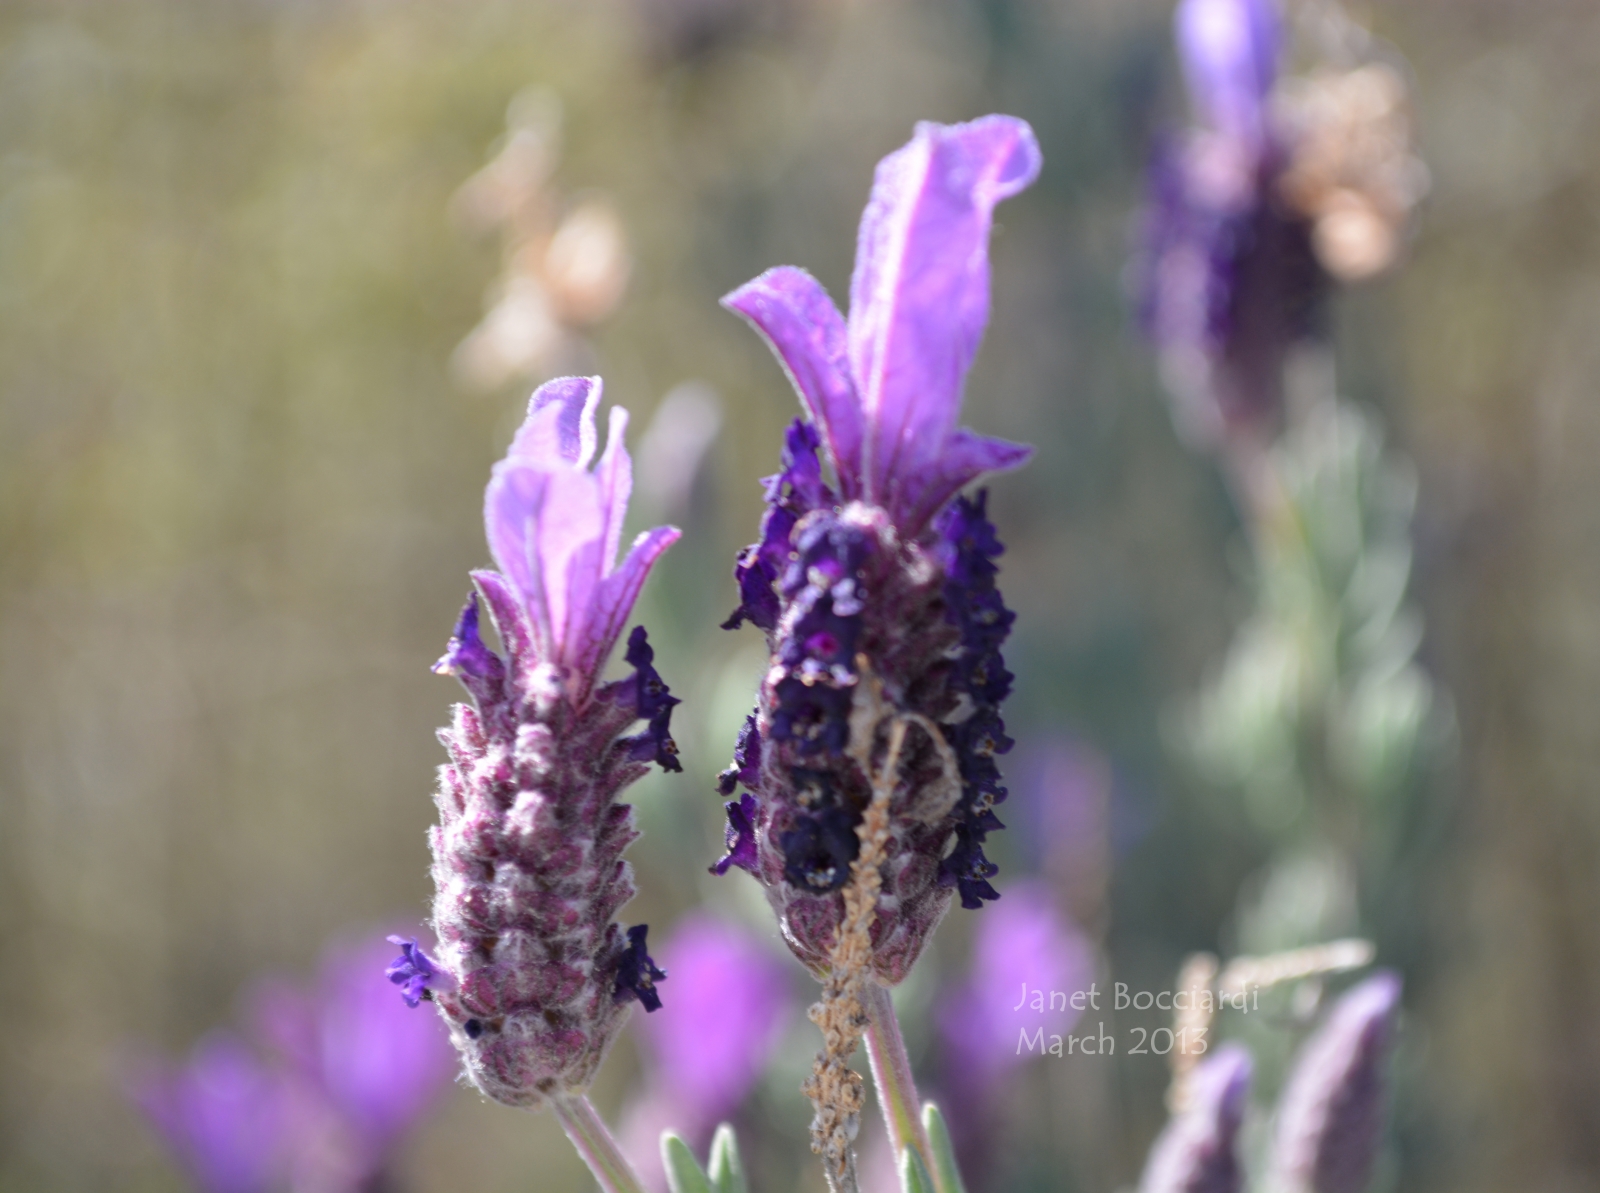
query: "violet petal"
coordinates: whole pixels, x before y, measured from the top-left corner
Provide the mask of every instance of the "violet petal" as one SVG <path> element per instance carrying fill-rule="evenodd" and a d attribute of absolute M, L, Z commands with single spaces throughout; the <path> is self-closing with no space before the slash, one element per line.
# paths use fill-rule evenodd
<path fill-rule="evenodd" d="M 996 115 L 959 125 L 918 124 L 912 141 L 880 162 L 860 228 L 849 319 L 849 354 L 862 408 L 864 435 L 861 461 L 864 497 L 894 511 L 903 530 L 917 528 L 898 518 L 903 507 L 899 489 L 938 458 L 956 424 L 963 382 L 987 323 L 989 300 L 988 242 L 994 206 L 1032 183 L 1040 168 L 1040 154 L 1030 127 L 1016 118 Z"/>
<path fill-rule="evenodd" d="M 806 270 L 779 265 L 724 297 L 721 304 L 745 317 L 760 332 L 777 355 L 813 422 L 821 429 L 845 498 L 859 498 L 860 460 L 862 433 L 860 404 L 851 375 L 845 321 L 821 285 Z"/>

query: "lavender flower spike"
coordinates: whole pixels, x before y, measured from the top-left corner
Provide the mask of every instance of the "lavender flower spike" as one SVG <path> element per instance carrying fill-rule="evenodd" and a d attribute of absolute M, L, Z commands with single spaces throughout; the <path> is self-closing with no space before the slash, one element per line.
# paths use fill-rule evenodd
<path fill-rule="evenodd" d="M 1399 976 L 1382 972 L 1351 989 L 1335 1005 L 1326 1022 L 1302 1049 L 1280 1100 L 1272 1159 L 1276 1187 L 1291 1193 L 1361 1193 L 1369 1184 L 1381 1137 L 1386 1109 L 1385 1068 L 1392 1045 L 1401 989 Z"/>
<path fill-rule="evenodd" d="M 766 631 L 773 662 L 721 790 L 729 796 L 740 782 L 755 794 L 730 804 L 729 864 L 748 869 L 764 884 L 793 951 L 817 973 L 826 972 L 873 785 L 894 725 L 903 735 L 888 811 L 882 896 L 871 909 L 873 974 L 884 985 L 902 980 L 957 890 L 969 908 L 996 897 L 981 841 L 1001 824 L 991 808 L 1006 796 L 994 758 L 1011 747 L 997 711 L 1011 684 L 998 652 L 1012 620 L 993 584 L 1000 545 L 986 516 L 984 497 L 951 499 L 981 472 L 1019 467 L 1032 449 L 956 428 L 962 385 L 988 317 L 988 240 L 994 206 L 1033 181 L 1041 163 L 1032 130 L 1015 117 L 991 116 L 963 125 L 919 124 L 911 143 L 881 161 L 861 226 L 848 323 L 810 275 L 792 267 L 775 268 L 723 299 L 765 335 L 788 371 L 813 424 L 796 421 L 788 436 L 783 472 L 768 480 L 762 540 L 744 552 L 737 571 L 742 603 L 728 626 L 747 618 Z M 823 480 L 818 448 L 831 462 L 838 492 Z"/>
<path fill-rule="evenodd" d="M 1243 1174 L 1236 1151 L 1236 1141 L 1247 1107 L 1252 1064 L 1248 1051 L 1236 1044 L 1225 1045 L 1193 1071 L 1189 1104 L 1170 1120 L 1150 1151 L 1138 1193 L 1239 1193 L 1243 1185 Z"/>
<path fill-rule="evenodd" d="M 612 916 L 635 892 L 623 849 L 636 836 L 630 808 L 615 798 L 655 760 L 669 770 L 677 767 L 669 723 L 674 700 L 657 674 L 643 628 L 634 630 L 627 655 L 634 674 L 603 686 L 596 683 L 654 560 L 679 536 L 673 527 L 650 530 L 615 564 L 632 475 L 623 440 L 627 412 L 612 409 L 608 444 L 592 472 L 600 379 L 562 378 L 540 387 L 505 459 L 495 466 L 484 503 L 489 544 L 501 571 L 473 573 L 476 586 L 438 669 L 457 676 L 471 697 L 440 736 L 451 758 L 439 773 L 440 824 L 431 830 L 438 957 L 430 959 L 409 942 L 390 974 L 413 997 L 430 997 L 448 1024 L 469 1078 L 484 1094 L 510 1105 L 533 1106 L 586 1088 L 636 998 L 650 1011 L 660 1004 L 655 984 L 663 976 L 648 956 L 642 925 L 624 932 Z M 488 649 L 477 632 L 480 596 L 504 649 L 503 659 Z M 622 736 L 637 719 L 649 722 L 644 734 Z"/>

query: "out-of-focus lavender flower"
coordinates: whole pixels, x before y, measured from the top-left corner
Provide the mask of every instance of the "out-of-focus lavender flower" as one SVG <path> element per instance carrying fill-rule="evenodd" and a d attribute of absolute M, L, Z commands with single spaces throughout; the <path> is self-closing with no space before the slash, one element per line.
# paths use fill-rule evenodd
<path fill-rule="evenodd" d="M 1406 87 L 1400 74 L 1388 64 L 1369 61 L 1317 69 L 1304 79 L 1278 79 L 1282 34 L 1275 0 L 1180 0 L 1174 32 L 1198 125 L 1156 154 L 1147 202 L 1140 274 L 1142 321 L 1159 348 L 1179 427 L 1204 447 L 1256 446 L 1275 431 L 1283 403 L 1286 365 L 1293 350 L 1321 335 L 1320 309 L 1334 279 L 1351 283 L 1380 273 L 1397 258 L 1410 211 L 1426 189 L 1426 171 L 1410 152 Z"/>
<path fill-rule="evenodd" d="M 1253 1062 L 1243 1046 L 1226 1044 L 1199 1065 L 1192 1074 L 1188 1104 L 1170 1120 L 1150 1150 L 1138 1193 L 1238 1193 L 1243 1186 L 1243 1173 L 1236 1151 L 1236 1140 L 1247 1109 Z"/>
<path fill-rule="evenodd" d="M 954 1086 L 972 1087 L 973 1097 L 982 1099 L 998 1078 L 1025 1061 L 1030 1053 L 1018 1048 L 1019 1034 L 1043 1027 L 1048 1035 L 1069 1033 L 1083 1009 L 1070 1007 L 1072 994 L 1088 990 L 1095 976 L 1094 949 L 1082 932 L 1059 911 L 1053 890 L 1040 881 L 1027 881 L 1007 887 L 1004 899 L 978 922 L 968 979 L 944 999 L 938 1014 L 941 1041 Z M 1052 1005 L 1052 994 L 1061 997 Z"/>
<path fill-rule="evenodd" d="M 263 983 L 253 998 L 254 1018 L 260 1033 L 288 1059 L 310 1113 L 338 1120 L 321 1134 L 321 1153 L 340 1152 L 332 1160 L 360 1186 L 383 1172 L 403 1135 L 420 1119 L 452 1075 L 455 1063 L 446 1033 L 432 1017 L 411 1014 L 385 979 L 383 963 L 390 951 L 377 941 L 365 948 L 337 948 L 327 955 L 317 987 L 308 993 L 282 982 Z"/>
<path fill-rule="evenodd" d="M 1241 145 L 1253 144 L 1264 151 L 1268 139 L 1267 102 L 1276 78 L 1281 39 L 1279 19 L 1273 0 L 1182 0 L 1176 11 L 1174 25 L 1181 62 L 1194 106 L 1211 127 Z"/>
<path fill-rule="evenodd" d="M 1357 985 L 1338 1000 L 1325 1023 L 1303 1047 L 1279 1102 L 1271 1164 L 1276 1187 L 1291 1193 L 1360 1193 L 1369 1184 L 1387 1110 L 1386 1071 L 1402 989 L 1398 974 L 1381 973 Z"/>
<path fill-rule="evenodd" d="M 478 593 L 469 599 L 438 670 L 457 676 L 471 697 L 440 736 L 451 758 L 441 769 L 438 795 L 441 823 L 432 831 L 437 977 L 425 982 L 475 1085 L 498 1102 L 527 1106 L 585 1089 L 636 998 L 654 1010 L 658 977 L 640 929 L 625 935 L 612 916 L 634 893 L 631 871 L 620 855 L 635 836 L 631 808 L 615 801 L 621 790 L 646 772 L 648 760 L 679 769 L 669 725 L 673 699 L 658 673 L 642 626 L 632 631 L 626 652 L 633 674 L 602 686 L 597 680 L 654 562 L 679 534 L 671 527 L 648 531 L 616 562 L 632 471 L 623 443 L 627 412 L 613 408 L 607 446 L 594 469 L 599 378 L 563 378 L 539 387 L 506 458 L 495 467 L 484 501 L 488 541 L 501 572 L 475 572 Z M 477 630 L 480 594 L 504 649 L 504 658 L 488 649 Z M 643 733 L 621 736 L 638 719 L 648 722 Z"/>
<path fill-rule="evenodd" d="M 1003 899 L 977 922 L 968 977 L 937 1004 L 939 1039 L 939 1104 L 946 1110 L 961 1169 L 976 1178 L 992 1170 L 993 1152 L 1006 1109 L 1005 1078 L 1033 1054 L 1021 1041 L 1042 1029 L 1045 1037 L 1068 1034 L 1085 1008 L 1071 1006 L 1074 994 L 1088 991 L 1096 973 L 1092 943 L 1059 909 L 1055 892 L 1043 881 L 1029 880 L 1007 886 Z"/>
<path fill-rule="evenodd" d="M 697 1148 L 705 1146 L 717 1125 L 731 1117 L 751 1091 L 771 1057 L 789 1015 L 792 998 L 787 971 L 778 957 L 746 930 L 711 915 L 696 914 L 683 921 L 658 951 L 673 980 L 671 1012 L 638 1021 L 638 1035 L 645 1061 L 645 1090 L 630 1109 L 623 1133 L 624 1145 L 643 1175 L 660 1174 L 660 1132 L 669 1126 Z"/>
<path fill-rule="evenodd" d="M 206 1193 L 264 1193 L 277 1187 L 288 1171 L 288 1144 L 292 1108 L 290 1091 L 281 1076 L 262 1066 L 242 1040 L 230 1033 L 216 1032 L 199 1042 L 186 1066 L 177 1069 L 155 1061 L 144 1062 L 129 1081 L 129 1091 L 198 1187 Z"/>
<path fill-rule="evenodd" d="M 1282 406 L 1284 365 L 1291 348 L 1311 334 L 1326 280 L 1312 252 L 1309 223 L 1280 200 L 1276 181 L 1287 159 L 1268 107 L 1280 51 L 1278 22 L 1273 0 L 1182 0 L 1175 21 L 1178 47 L 1201 126 L 1159 153 L 1152 175 L 1144 238 L 1142 317 L 1159 348 L 1181 428 L 1208 447 L 1270 432 Z"/>
<path fill-rule="evenodd" d="M 766 632 L 773 660 L 723 790 L 749 787 L 755 804 L 730 803 L 730 864 L 746 867 L 764 884 L 793 952 L 817 972 L 826 968 L 874 780 L 863 764 L 886 765 L 882 743 L 890 732 L 903 733 L 883 849 L 886 860 L 871 930 L 873 975 L 886 985 L 902 980 L 957 890 L 968 907 L 995 896 L 981 842 L 1000 823 L 991 808 L 1005 796 L 995 757 L 1010 748 L 998 710 L 1011 684 L 999 653 L 1012 619 L 994 585 L 999 545 L 982 497 L 957 499 L 958 490 L 985 472 L 1019 467 L 1031 450 L 957 427 L 962 386 L 988 318 L 988 239 L 994 207 L 1032 182 L 1040 165 L 1030 127 L 1013 117 L 991 116 L 961 126 L 919 125 L 911 143 L 881 161 L 861 226 L 848 321 L 809 273 L 787 266 L 771 270 L 723 299 L 763 334 L 785 367 L 811 420 L 790 428 L 781 473 L 769 479 L 761 539 L 743 553 L 737 571 L 741 602 L 728 627 L 747 619 Z"/>

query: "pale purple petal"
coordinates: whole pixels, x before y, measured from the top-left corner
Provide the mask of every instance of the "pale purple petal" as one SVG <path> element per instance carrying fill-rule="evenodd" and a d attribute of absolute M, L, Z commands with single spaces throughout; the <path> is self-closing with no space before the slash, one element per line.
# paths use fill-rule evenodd
<path fill-rule="evenodd" d="M 593 456 L 596 446 L 595 414 L 602 395 L 602 380 L 598 377 L 562 377 L 541 385 L 531 397 L 526 418 L 513 440 L 508 456 L 525 459 L 542 467 L 564 464 L 579 468 L 586 467 Z"/>
<path fill-rule="evenodd" d="M 603 578 L 596 587 L 592 607 L 584 625 L 582 639 L 569 645 L 569 655 L 573 666 L 581 675 L 594 676 L 603 665 L 624 626 L 641 589 L 654 563 L 681 535 L 679 528 L 667 526 L 641 533 L 615 571 Z"/>
<path fill-rule="evenodd" d="M 918 527 L 930 518 L 964 486 L 984 473 L 1013 470 L 1027 463 L 1033 453 L 1033 447 L 995 438 L 980 436 L 963 427 L 951 433 L 938 457 L 901 480 L 897 504 L 897 521 L 904 529 Z"/>
<path fill-rule="evenodd" d="M 957 421 L 963 380 L 975 354 L 989 315 L 988 242 L 994 205 L 1025 188 L 1037 176 L 1041 158 L 1031 128 L 1019 119 L 997 115 L 960 125 L 919 124 L 911 143 L 881 161 L 860 229 L 848 331 L 849 350 L 863 414 L 862 468 L 865 497 L 900 513 L 900 486 L 938 457 Z"/>
<path fill-rule="evenodd" d="M 595 473 L 599 488 L 600 509 L 605 526 L 600 550 L 602 575 L 608 575 L 614 569 L 627 508 L 632 489 L 632 462 L 624 444 L 629 418 L 627 409 L 615 406 L 610 410 L 607 443 Z"/>
<path fill-rule="evenodd" d="M 514 672 L 519 660 L 529 657 L 533 652 L 530 627 L 524 606 L 513 583 L 505 576 L 489 570 L 476 570 L 469 574 L 483 597 L 485 607 L 506 654 L 506 666 Z"/>
<path fill-rule="evenodd" d="M 485 519 L 490 548 L 498 565 L 523 598 L 539 657 L 552 662 L 569 662 L 565 648 L 572 629 L 568 610 L 585 611 L 600 576 L 600 544 L 604 531 L 598 484 L 593 474 L 566 467 L 546 469 L 514 455 L 497 464 L 486 492 Z"/>
<path fill-rule="evenodd" d="M 724 306 L 742 315 L 762 334 L 778 357 L 811 418 L 822 433 L 845 499 L 860 497 L 861 409 L 851 374 L 847 325 L 823 287 L 806 271 L 789 265 L 773 268 L 721 299 Z"/>
<path fill-rule="evenodd" d="M 1276 78 L 1280 41 L 1279 19 L 1273 0 L 1182 0 L 1175 14 L 1175 33 L 1180 56 L 1193 101 L 1202 116 L 1220 132 L 1257 147 L 1264 143 L 1267 117 L 1267 99 Z"/>
<path fill-rule="evenodd" d="M 607 449 L 594 472 L 586 470 L 596 448 L 595 411 L 601 392 L 600 378 L 562 378 L 540 387 L 530 402 L 529 413 L 506 458 L 496 464 L 485 495 L 485 526 L 491 552 L 526 614 L 527 630 L 537 660 L 555 665 L 563 674 L 570 698 L 581 706 L 619 633 L 652 561 L 678 534 L 654 532 L 642 554 L 639 545 L 611 582 L 632 483 L 631 462 L 624 444 L 628 415 L 624 409 L 612 409 Z"/>

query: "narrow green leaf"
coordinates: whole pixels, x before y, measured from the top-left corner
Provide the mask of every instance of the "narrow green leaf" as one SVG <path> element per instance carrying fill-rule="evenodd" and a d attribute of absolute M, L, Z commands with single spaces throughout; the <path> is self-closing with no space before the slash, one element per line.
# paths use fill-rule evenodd
<path fill-rule="evenodd" d="M 708 1165 L 710 1182 L 714 1193 L 748 1193 L 748 1187 L 733 1127 L 727 1123 L 722 1123 L 717 1129 L 712 1141 Z"/>
<path fill-rule="evenodd" d="M 902 1151 L 900 1163 L 900 1172 L 903 1193 L 935 1193 L 933 1182 L 924 1163 L 914 1148 L 908 1147 Z"/>
<path fill-rule="evenodd" d="M 933 1102 L 927 1102 L 923 1109 L 923 1124 L 930 1143 L 935 1171 L 937 1193 L 965 1193 L 948 1128 L 941 1112 Z"/>
<path fill-rule="evenodd" d="M 671 1193 L 713 1193 L 712 1184 L 682 1138 L 669 1130 L 663 1133 L 661 1140 L 661 1152 L 668 1182 Z"/>

